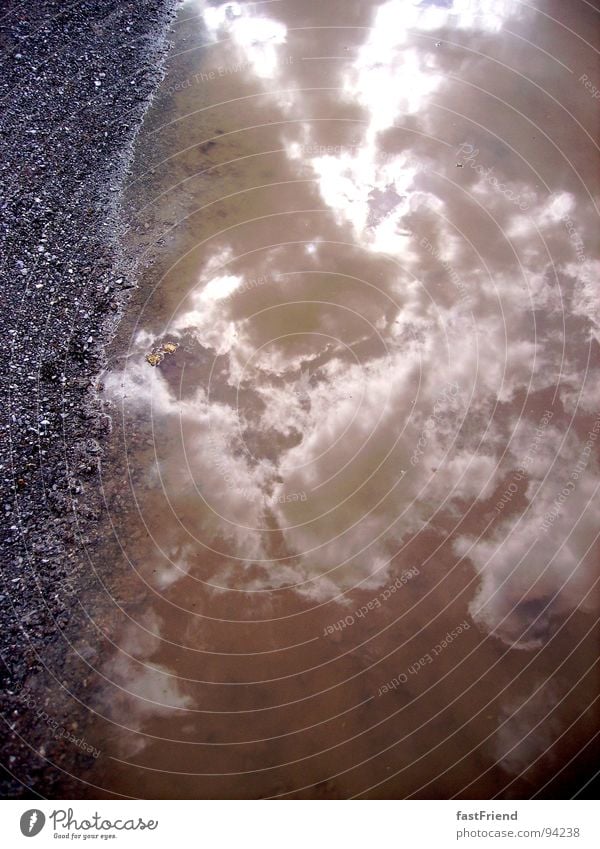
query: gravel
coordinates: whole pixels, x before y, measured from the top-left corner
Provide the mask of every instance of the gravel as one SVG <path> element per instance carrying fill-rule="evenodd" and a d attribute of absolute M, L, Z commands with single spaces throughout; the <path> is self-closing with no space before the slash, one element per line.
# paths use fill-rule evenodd
<path fill-rule="evenodd" d="M 160 77 L 175 0 L 96 0 L 71 4 L 38 0 L 4 4 L 0 27 L 2 57 L 0 143 L 3 192 L 0 210 L 0 264 L 2 277 L 0 315 L 2 411 L 0 449 L 0 473 L 2 484 L 2 579 L 0 601 L 3 743 L 1 755 L 0 793 L 10 797 L 64 797 L 74 791 L 69 778 L 75 747 L 52 748 L 53 768 L 45 761 L 46 743 L 34 711 L 24 709 L 21 695 L 33 676 L 48 675 L 60 682 L 69 661 L 68 645 L 77 639 L 78 619 L 76 599 L 86 590 L 86 546 L 92 544 L 101 509 L 97 472 L 111 421 L 102 415 L 94 394 L 94 382 L 102 364 L 104 347 L 135 284 L 134 263 L 127 265 L 114 248 L 119 226 L 118 203 L 135 136 Z M 54 703 L 53 712 L 59 716 L 62 706 Z M 77 728 L 71 704 L 69 720 Z"/>

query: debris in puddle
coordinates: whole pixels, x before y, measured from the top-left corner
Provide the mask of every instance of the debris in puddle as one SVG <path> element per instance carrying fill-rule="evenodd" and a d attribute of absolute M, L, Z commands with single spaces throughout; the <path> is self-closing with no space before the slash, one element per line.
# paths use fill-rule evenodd
<path fill-rule="evenodd" d="M 165 354 L 172 354 L 178 349 L 178 344 L 173 342 L 165 342 L 160 346 L 152 349 L 145 357 L 146 361 L 153 367 L 157 366 L 164 358 Z"/>

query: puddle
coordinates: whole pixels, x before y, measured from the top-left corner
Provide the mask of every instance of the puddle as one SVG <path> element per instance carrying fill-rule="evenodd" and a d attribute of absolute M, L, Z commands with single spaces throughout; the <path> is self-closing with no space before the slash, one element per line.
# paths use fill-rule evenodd
<path fill-rule="evenodd" d="M 598 730 L 596 658 L 599 392 L 598 315 L 592 285 L 600 267 L 594 203 L 599 188 L 593 99 L 577 78 L 594 64 L 571 30 L 585 32 L 587 14 L 544 2 L 545 17 L 519 2 L 282 2 L 183 5 L 175 27 L 168 71 L 140 137 L 127 204 L 134 211 L 128 239 L 145 251 L 145 272 L 113 347 L 102 393 L 114 424 L 114 455 L 103 468 L 112 525 L 95 559 L 113 570 L 105 585 L 114 602 L 113 625 L 96 629 L 105 661 L 95 679 L 93 736 L 103 753 L 86 777 L 96 794 L 160 797 L 506 797 L 563 792 L 590 752 L 579 753 Z"/>

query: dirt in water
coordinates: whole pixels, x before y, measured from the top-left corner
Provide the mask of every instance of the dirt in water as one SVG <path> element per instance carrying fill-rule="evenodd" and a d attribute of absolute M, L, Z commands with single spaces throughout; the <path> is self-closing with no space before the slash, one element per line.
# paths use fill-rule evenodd
<path fill-rule="evenodd" d="M 105 545 L 91 553 L 100 573 L 112 564 L 104 589 L 110 611 L 89 629 L 106 662 L 90 674 L 91 740 L 102 752 L 86 775 L 90 794 L 154 798 L 363 797 L 475 798 L 571 795 L 583 787 L 598 751 L 598 548 L 599 318 L 594 285 L 599 266 L 597 107 L 587 81 L 600 82 L 590 38 L 596 19 L 592 6 L 540 2 L 537 10 L 519 2 L 350 2 L 283 0 L 269 3 L 184 4 L 178 17 L 167 75 L 141 133 L 127 204 L 133 211 L 128 241 L 145 251 L 145 271 L 101 380 L 116 437 L 102 474 L 111 518 Z"/>

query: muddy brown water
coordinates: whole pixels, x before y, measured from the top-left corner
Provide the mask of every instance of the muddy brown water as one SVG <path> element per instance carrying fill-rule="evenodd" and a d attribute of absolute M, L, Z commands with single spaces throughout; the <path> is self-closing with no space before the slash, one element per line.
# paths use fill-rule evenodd
<path fill-rule="evenodd" d="M 100 381 L 115 435 L 102 475 L 110 514 L 105 543 L 91 553 L 111 611 L 91 625 L 102 660 L 88 677 L 89 739 L 103 752 L 83 777 L 88 795 L 193 798 L 501 797 L 570 795 L 582 786 L 597 752 L 598 472 L 597 432 L 600 428 L 597 281 L 598 103 L 582 75 L 600 85 L 592 38 L 598 35 L 597 12 L 583 4 L 497 2 L 281 2 L 182 5 L 176 24 L 167 73 L 140 136 L 125 208 L 132 227 L 125 239 L 145 251 L 144 270 Z"/>

